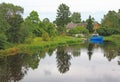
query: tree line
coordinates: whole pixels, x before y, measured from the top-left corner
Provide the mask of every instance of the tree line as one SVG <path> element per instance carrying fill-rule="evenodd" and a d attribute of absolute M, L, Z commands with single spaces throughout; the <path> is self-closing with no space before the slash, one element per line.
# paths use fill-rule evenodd
<path fill-rule="evenodd" d="M 29 43 L 33 38 L 38 37 L 42 37 L 44 41 L 48 41 L 49 39 L 58 35 L 65 34 L 66 34 L 66 25 L 71 22 L 75 23 L 79 23 L 84 22 L 82 21 L 81 20 L 81 14 L 78 12 L 74 12 L 72 14 L 69 8 L 66 4 L 63 4 L 63 3 L 59 5 L 57 11 L 57 15 L 55 21 L 51 22 L 50 21 L 48 18 L 44 18 L 43 20 L 40 20 L 38 12 L 33 10 L 33 11 L 30 12 L 29 16 L 27 16 L 24 20 L 22 16 L 22 15 L 24 12 L 24 8 L 23 8 L 20 6 L 15 5 L 10 3 L 1 3 L 0 6 L 0 48 L 3 48 L 4 44 L 8 43 L 12 44 L 17 43 L 22 43 L 27 42 Z M 114 31 L 113 33 L 120 33 L 118 29 L 120 29 L 120 11 L 118 12 L 113 11 L 109 11 L 107 15 L 106 14 L 102 20 L 101 26 L 101 28 L 97 30 L 98 33 L 106 35 L 105 34 L 107 28 L 107 32 L 110 29 L 114 29 Z M 94 31 L 93 26 L 93 22 L 95 21 L 93 17 L 89 16 L 89 18 L 85 21 L 87 24 L 86 28 L 84 28 L 83 27 L 82 32 L 85 31 L 85 33 L 93 33 Z M 110 34 L 112 32 L 113 30 L 110 30 Z M 87 29 L 88 31 L 88 32 L 86 31 Z"/>

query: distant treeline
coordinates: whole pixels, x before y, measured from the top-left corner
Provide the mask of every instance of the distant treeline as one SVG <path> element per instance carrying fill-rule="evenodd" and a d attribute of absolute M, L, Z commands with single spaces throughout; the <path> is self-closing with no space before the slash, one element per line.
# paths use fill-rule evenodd
<path fill-rule="evenodd" d="M 42 37 L 44 41 L 47 41 L 56 36 L 61 34 L 65 35 L 72 32 L 66 31 L 66 25 L 71 22 L 76 24 L 80 23 L 84 23 L 83 22 L 87 24 L 86 27 L 87 28 L 79 29 L 82 31 L 77 31 L 78 34 L 79 33 L 85 33 L 87 34 L 95 32 L 95 29 L 93 29 L 93 23 L 96 22 L 93 17 L 89 16 L 89 17 L 87 20 L 81 21 L 81 15 L 79 12 L 75 12 L 71 13 L 69 7 L 65 4 L 60 4 L 57 10 L 57 13 L 55 21 L 51 22 L 50 22 L 48 18 L 44 18 L 43 20 L 40 20 L 39 16 L 36 10 L 35 12 L 34 10 L 30 12 L 29 16 L 27 16 L 24 20 L 22 16 L 22 15 L 24 12 L 24 8 L 20 7 L 22 6 L 17 6 L 13 4 L 9 3 L 1 3 L 0 6 L 0 48 L 4 48 L 2 47 L 7 43 L 13 44 L 18 43 L 23 43 L 29 41 L 34 38 L 37 37 Z M 106 14 L 102 20 L 101 25 L 100 23 L 100 28 L 96 29 L 99 34 L 104 35 L 119 34 L 120 32 L 120 9 L 118 12 L 112 11 L 110 11 Z M 76 31 L 74 32 L 75 34 L 76 32 Z M 78 28 L 77 30 L 79 30 Z"/>

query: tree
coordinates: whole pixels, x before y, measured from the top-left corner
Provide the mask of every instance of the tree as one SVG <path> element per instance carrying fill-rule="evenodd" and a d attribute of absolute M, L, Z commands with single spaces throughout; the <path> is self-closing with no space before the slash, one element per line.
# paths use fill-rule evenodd
<path fill-rule="evenodd" d="M 22 7 L 18 6 L 8 3 L 9 4 L 5 3 L 1 3 L 3 4 L 0 4 L 0 15 L 1 13 L 6 20 L 10 18 L 9 17 L 13 16 L 17 14 L 19 14 L 19 15 L 23 13 L 24 9 Z"/>
<path fill-rule="evenodd" d="M 39 16 L 36 10 L 35 12 L 34 10 L 29 14 L 30 15 L 26 18 L 29 19 L 31 23 L 35 24 L 39 24 L 40 18 L 39 20 Z"/>
<path fill-rule="evenodd" d="M 70 20 L 69 15 L 70 17 L 70 12 L 69 7 L 65 4 L 60 4 L 60 5 L 57 10 L 57 14 L 56 21 L 55 22 L 58 27 L 58 31 L 61 33 L 65 31 L 65 29 L 66 31 L 65 26 Z"/>
<path fill-rule="evenodd" d="M 80 23 L 81 21 L 81 16 L 79 12 L 74 12 L 71 17 L 71 21 L 74 23 Z"/>
<path fill-rule="evenodd" d="M 0 49 L 4 49 L 5 47 L 5 42 L 7 42 L 7 39 L 5 34 L 1 31 L 0 32 Z"/>
<path fill-rule="evenodd" d="M 51 37 L 56 35 L 56 31 L 55 27 L 52 23 L 48 22 L 50 23 L 46 23 L 44 28 L 43 28 L 49 35 Z"/>
<path fill-rule="evenodd" d="M 117 12 L 113 11 L 109 11 L 105 16 L 104 14 L 104 19 L 103 17 L 101 25 L 102 27 L 98 29 L 97 28 L 97 32 L 101 35 L 105 35 L 106 36 L 114 34 L 120 34 L 120 10 Z"/>
<path fill-rule="evenodd" d="M 34 37 L 34 35 L 37 36 L 41 35 L 40 34 L 40 33 L 39 29 L 40 31 L 39 25 L 40 21 L 39 16 L 37 12 L 38 11 L 32 11 L 29 15 L 25 20 L 24 26 L 26 26 L 24 27 L 28 29 L 28 31 L 27 31 L 30 36 Z"/>
<path fill-rule="evenodd" d="M 23 21 L 23 17 L 22 19 L 21 15 L 16 15 L 14 16 L 9 18 L 8 21 L 9 25 L 11 26 L 7 31 L 7 33 L 8 41 L 14 43 L 18 43 L 19 42 L 21 38 L 19 38 L 20 36 L 19 32 L 20 30 L 20 26 Z"/>
<path fill-rule="evenodd" d="M 1 13 L 0 16 L 0 30 L 5 33 L 6 33 L 7 29 L 9 29 L 10 26 L 7 21 Z"/>
<path fill-rule="evenodd" d="M 69 34 L 72 34 L 70 35 L 75 34 L 88 34 L 90 32 L 84 27 L 76 26 L 78 27 L 73 28 L 69 30 Z"/>
<path fill-rule="evenodd" d="M 44 20 L 39 23 L 39 27 L 41 30 L 41 34 L 45 33 L 44 32 L 44 31 L 48 33 L 50 37 L 55 36 L 57 32 L 56 31 L 55 25 L 50 22 L 48 18 L 44 18 L 46 19 L 42 19 Z"/>
<path fill-rule="evenodd" d="M 7 42 L 6 32 L 7 30 L 10 26 L 2 15 L 0 13 L 0 49 L 4 49 L 5 43 L 6 42 Z"/>
<path fill-rule="evenodd" d="M 99 33 L 99 35 L 108 36 L 112 35 L 113 34 L 120 34 L 120 30 L 118 30 L 114 28 L 103 27 L 99 27 L 101 28 L 97 29 L 97 33 Z"/>
<path fill-rule="evenodd" d="M 117 12 L 113 11 L 109 11 L 105 16 L 104 14 L 104 18 L 102 20 L 102 26 L 105 27 L 118 29 L 119 28 L 120 30 L 120 15 L 119 11 Z"/>
<path fill-rule="evenodd" d="M 23 21 L 21 14 L 23 13 L 24 9 L 22 7 L 13 5 L 14 4 L 10 4 L 8 3 L 9 4 L 3 3 L 1 4 L 0 5 L 0 17 L 1 21 L 0 19 L 1 25 L 0 23 L 1 27 L 0 25 L 0 31 L 1 29 L 4 33 L 4 35 L 5 33 L 8 39 L 8 41 L 13 42 L 18 42 L 18 37 L 19 39 L 18 35 L 19 36 L 18 32 L 20 27 L 20 25 Z"/>
<path fill-rule="evenodd" d="M 44 18 L 43 21 L 45 23 L 49 23 L 51 21 L 47 18 Z"/>
<path fill-rule="evenodd" d="M 93 21 L 91 16 L 90 15 L 87 21 L 87 26 L 86 27 L 89 31 L 89 33 L 93 33 L 94 31 L 93 26 L 94 28 L 93 23 Z"/>

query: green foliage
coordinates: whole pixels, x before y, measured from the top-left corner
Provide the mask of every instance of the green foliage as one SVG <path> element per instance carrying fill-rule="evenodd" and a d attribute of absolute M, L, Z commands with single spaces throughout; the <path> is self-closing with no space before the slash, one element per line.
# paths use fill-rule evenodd
<path fill-rule="evenodd" d="M 115 43 L 114 45 L 117 44 L 117 46 L 120 46 L 120 35 L 112 35 L 110 36 L 105 36 L 104 39 L 106 41 L 111 41 Z M 119 48 L 119 50 L 120 50 L 120 49 Z"/>
<path fill-rule="evenodd" d="M 60 5 L 57 10 L 57 17 L 55 22 L 59 29 L 57 30 L 59 31 L 61 32 L 59 33 L 64 32 L 65 29 L 65 25 L 69 22 L 70 22 L 70 17 L 69 19 L 70 13 L 69 7 L 65 4 L 60 4 Z M 64 30 L 62 30 L 63 28 Z"/>
<path fill-rule="evenodd" d="M 25 39 L 24 43 L 29 44 L 31 44 L 33 40 L 31 39 L 33 38 L 29 37 Z"/>
<path fill-rule="evenodd" d="M 104 27 L 100 27 L 102 28 L 97 29 L 97 32 L 101 35 L 108 36 L 112 34 L 113 34 L 113 30 L 109 28 Z"/>
<path fill-rule="evenodd" d="M 113 11 L 109 11 L 105 16 L 104 14 L 104 18 L 102 20 L 102 25 L 103 27 L 114 28 L 120 28 L 120 13 L 118 12 Z"/>
<path fill-rule="evenodd" d="M 107 36 L 107 35 L 120 34 L 120 12 L 119 11 L 117 12 L 113 11 L 109 11 L 104 17 L 102 20 L 102 28 L 100 28 L 97 30 L 99 34 Z"/>
<path fill-rule="evenodd" d="M 48 33 L 50 37 L 51 37 L 56 35 L 56 31 L 55 26 L 51 23 L 47 23 L 44 30 Z"/>
<path fill-rule="evenodd" d="M 7 42 L 7 38 L 5 34 L 3 33 L 1 33 L 0 36 L 0 49 L 4 49 L 5 42 Z"/>
<path fill-rule="evenodd" d="M 39 17 L 38 13 L 37 12 L 37 11 L 32 10 L 34 11 L 30 12 L 29 16 L 27 17 L 28 21 L 29 19 L 31 23 L 34 24 L 38 24 L 40 20 Z"/>
<path fill-rule="evenodd" d="M 74 12 L 71 17 L 71 22 L 76 23 L 80 23 L 81 21 L 81 16 L 79 12 Z"/>
<path fill-rule="evenodd" d="M 7 30 L 7 33 L 8 41 L 14 43 L 18 43 L 20 40 L 19 36 L 20 38 L 19 30 L 20 32 L 20 26 L 23 21 L 23 17 L 22 19 L 21 15 L 15 15 L 11 17 L 10 17 L 8 21 L 8 22 L 11 27 Z"/>
<path fill-rule="evenodd" d="M 90 15 L 87 21 L 87 26 L 86 27 L 89 31 L 89 33 L 93 33 L 94 31 L 93 26 L 94 28 L 93 23 L 93 21 L 91 16 Z"/>
<path fill-rule="evenodd" d="M 48 18 L 44 18 L 43 21 L 45 23 L 50 23 L 50 20 Z"/>
<path fill-rule="evenodd" d="M 70 35 L 75 34 L 88 34 L 89 32 L 85 27 L 81 27 L 79 26 L 74 28 L 73 28 L 69 30 L 69 34 L 72 34 Z"/>
<path fill-rule="evenodd" d="M 57 30 L 56 32 L 55 24 L 54 26 L 51 22 L 47 22 L 43 21 L 44 22 L 40 22 L 39 25 L 40 30 L 41 34 L 45 31 L 46 32 L 48 33 L 50 37 L 56 36 Z"/>
<path fill-rule="evenodd" d="M 34 38 L 32 43 L 37 44 L 38 44 L 43 40 L 39 37 L 35 37 L 37 38 Z"/>
<path fill-rule="evenodd" d="M 12 43 L 17 42 L 19 42 L 20 38 L 19 40 L 19 32 L 20 26 L 23 21 L 22 16 L 21 18 L 21 14 L 22 14 L 24 9 L 22 7 L 13 5 L 14 4 L 11 4 L 7 3 L 9 4 L 3 3 L 1 4 L 0 5 L 0 30 L 2 30 L 2 31 L 5 35 L 7 38 L 9 42 L 14 42 Z"/>
<path fill-rule="evenodd" d="M 40 21 L 38 13 L 36 11 L 32 11 L 29 16 L 25 19 L 25 24 L 24 22 L 25 26 L 24 24 L 25 28 L 27 28 L 29 33 L 31 33 L 31 34 L 34 38 L 34 34 L 36 36 L 40 36 L 41 33 L 40 32 L 39 23 Z"/>
<path fill-rule="evenodd" d="M 4 19 L 10 19 L 8 18 L 17 14 L 19 14 L 19 15 L 23 13 L 24 9 L 22 7 L 14 5 L 10 3 L 1 3 L 0 6 L 0 14 L 4 15 L 2 16 L 6 18 Z"/>
<path fill-rule="evenodd" d="M 49 41 L 50 39 L 50 38 L 47 32 L 44 32 L 42 35 L 43 42 L 44 41 Z"/>
<path fill-rule="evenodd" d="M 100 27 L 102 28 L 97 29 L 97 33 L 99 33 L 101 35 L 105 36 L 109 36 L 113 34 L 120 34 L 120 30 L 118 29 L 110 28 L 104 27 Z"/>
<path fill-rule="evenodd" d="M 61 27 L 57 27 L 58 34 L 60 35 L 64 35 L 66 32 L 66 27 L 65 27 L 59 26 Z"/>
<path fill-rule="evenodd" d="M 6 32 L 10 27 L 10 26 L 7 21 L 4 17 L 4 16 L 0 14 L 0 30 L 4 32 L 5 34 Z"/>

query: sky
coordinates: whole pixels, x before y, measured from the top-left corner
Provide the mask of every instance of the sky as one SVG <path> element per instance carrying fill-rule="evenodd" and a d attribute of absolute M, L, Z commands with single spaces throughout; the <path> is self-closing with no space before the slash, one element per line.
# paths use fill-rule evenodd
<path fill-rule="evenodd" d="M 18 5 L 24 8 L 24 12 L 23 17 L 26 18 L 32 10 L 33 10 L 37 11 L 41 20 L 45 18 L 49 18 L 51 20 L 49 21 L 54 21 L 56 17 L 57 13 L 58 6 L 63 3 L 67 5 L 68 6 L 69 6 L 71 13 L 76 12 L 82 13 L 81 14 L 81 16 L 82 20 L 86 20 L 89 16 L 90 15 L 95 18 L 96 21 L 100 22 L 103 17 L 109 10 L 113 10 L 117 12 L 118 10 L 119 8 L 120 10 L 120 0 L 0 0 L 0 3 L 4 2 L 7 3 L 11 3 L 15 5 Z"/>

